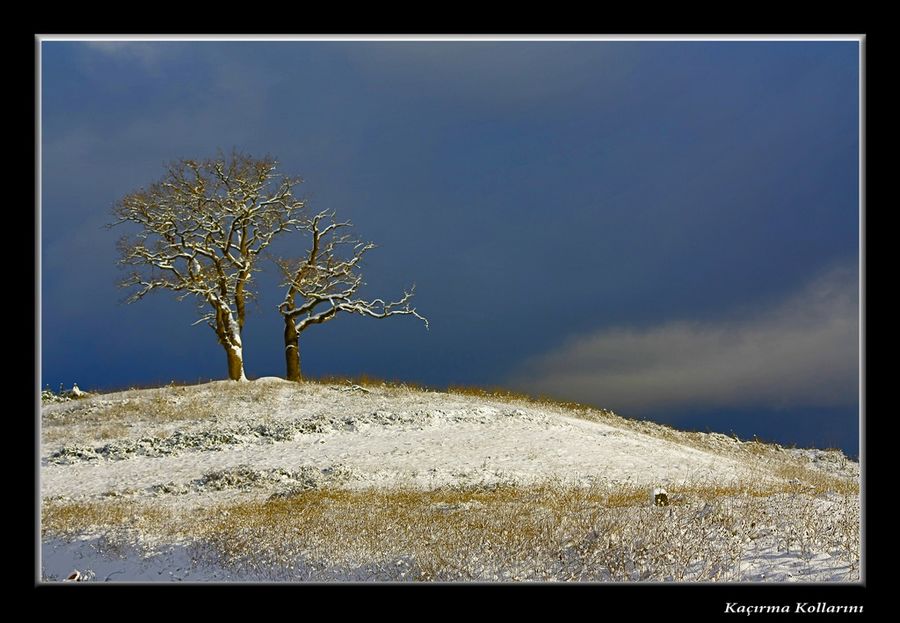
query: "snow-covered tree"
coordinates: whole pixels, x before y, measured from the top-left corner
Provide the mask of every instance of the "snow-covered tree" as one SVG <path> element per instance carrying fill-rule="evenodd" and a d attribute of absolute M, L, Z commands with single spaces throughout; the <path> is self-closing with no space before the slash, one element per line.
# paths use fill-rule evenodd
<path fill-rule="evenodd" d="M 428 327 L 428 320 L 409 305 L 414 293 L 414 285 L 397 300 L 388 302 L 379 298 L 369 300 L 358 297 L 357 292 L 363 284 L 363 277 L 359 271 L 361 261 L 366 253 L 376 247 L 373 243 L 360 241 L 344 232 L 353 225 L 349 221 L 337 222 L 333 212 L 323 211 L 306 221 L 305 228 L 310 235 L 310 250 L 301 258 L 276 260 L 285 276 L 283 286 L 287 287 L 285 298 L 278 308 L 284 320 L 284 342 L 287 380 L 297 381 L 301 379 L 299 342 L 300 334 L 311 326 L 329 321 L 342 312 L 374 318 L 384 318 L 400 315 L 409 315 L 419 319 Z"/>
<path fill-rule="evenodd" d="M 180 160 L 169 164 L 162 179 L 148 187 L 137 190 L 120 199 L 112 208 L 117 220 L 109 226 L 129 223 L 138 227 L 136 233 L 126 234 L 119 242 L 120 264 L 135 269 L 120 285 L 134 289 L 127 302 L 140 300 L 153 290 L 171 290 L 179 300 L 192 296 L 198 303 L 202 317 L 195 324 L 206 322 L 214 331 L 227 356 L 229 379 L 245 380 L 241 332 L 244 326 L 246 302 L 255 295 L 252 286 L 257 260 L 276 236 L 309 222 L 309 218 L 300 218 L 306 203 L 293 195 L 301 179 L 276 173 L 277 163 L 272 157 L 255 158 L 234 150 L 229 157 L 224 155 L 202 161 Z"/>

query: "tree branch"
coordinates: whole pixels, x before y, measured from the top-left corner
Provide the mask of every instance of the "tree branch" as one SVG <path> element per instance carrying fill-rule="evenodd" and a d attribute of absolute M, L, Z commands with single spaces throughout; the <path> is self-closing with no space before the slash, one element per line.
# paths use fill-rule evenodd
<path fill-rule="evenodd" d="M 286 295 L 278 309 L 287 322 L 292 322 L 297 334 L 312 325 L 329 321 L 341 312 L 381 319 L 399 315 L 410 315 L 424 322 L 426 329 L 429 328 L 428 320 L 409 304 L 415 290 L 413 285 L 399 300 L 387 302 L 380 298 L 368 300 L 356 295 L 363 283 L 362 275 L 358 272 L 365 254 L 377 247 L 373 243 L 361 241 L 338 231 L 353 226 L 349 221 L 336 222 L 334 212 L 322 211 L 307 221 L 304 227 L 311 237 L 310 251 L 301 259 L 275 259 L 285 278 L 282 285 L 287 287 Z M 328 305 L 326 310 L 313 313 L 323 305 Z M 321 224 L 327 219 L 331 220 L 325 227 Z"/>

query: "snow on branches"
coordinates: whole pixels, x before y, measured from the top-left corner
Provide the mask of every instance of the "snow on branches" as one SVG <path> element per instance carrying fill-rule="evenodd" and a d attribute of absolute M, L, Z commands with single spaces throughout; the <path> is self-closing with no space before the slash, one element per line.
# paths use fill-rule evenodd
<path fill-rule="evenodd" d="M 169 164 L 165 175 L 156 183 L 128 194 L 117 202 L 112 210 L 117 219 L 111 226 L 129 224 L 139 227 L 136 232 L 122 237 L 119 242 L 120 264 L 134 269 L 121 285 L 133 289 L 128 302 L 140 300 L 153 290 L 163 289 L 175 292 L 178 298 L 196 297 L 202 310 L 201 320 L 213 328 L 228 357 L 230 379 L 244 379 L 241 334 L 244 325 L 246 301 L 254 296 L 252 281 L 257 259 L 279 234 L 301 227 L 306 222 L 301 216 L 306 203 L 294 196 L 294 190 L 301 182 L 300 178 L 278 174 L 276 161 L 269 157 L 257 159 L 234 150 L 230 155 L 201 161 L 186 159 Z"/>
<path fill-rule="evenodd" d="M 123 196 L 112 208 L 116 219 L 109 227 L 122 225 L 130 229 L 118 242 L 121 265 L 132 270 L 120 285 L 131 290 L 127 302 L 136 302 L 155 290 L 169 290 L 180 300 L 191 296 L 200 309 L 200 319 L 194 324 L 207 323 L 214 331 L 228 358 L 229 379 L 245 380 L 242 336 L 247 301 L 256 296 L 253 279 L 258 260 L 279 235 L 294 232 L 310 236 L 311 248 L 303 258 L 277 260 L 285 276 L 286 296 L 278 309 L 285 322 L 285 343 L 289 379 L 300 380 L 298 335 L 311 325 L 326 322 L 342 312 L 377 318 L 407 314 L 429 324 L 410 304 L 415 288 L 410 288 L 398 300 L 366 299 L 356 296 L 363 283 L 359 262 L 375 245 L 357 240 L 346 232 L 352 223 L 336 221 L 332 211 L 309 216 L 306 202 L 293 194 L 302 179 L 281 174 L 273 157 L 255 158 L 235 150 L 229 155 L 203 160 L 182 159 L 169 164 L 161 180 Z"/>
<path fill-rule="evenodd" d="M 310 250 L 304 257 L 276 260 L 285 278 L 283 284 L 287 289 L 285 297 L 279 308 L 285 323 L 285 349 L 288 380 L 300 380 L 299 335 L 310 326 L 327 322 L 342 312 L 377 318 L 385 318 L 397 315 L 410 315 L 422 321 L 427 329 L 429 321 L 410 304 L 415 289 L 414 285 L 397 300 L 389 301 L 380 298 L 366 299 L 358 297 L 357 292 L 363 284 L 363 278 L 359 270 L 361 261 L 367 252 L 375 248 L 373 243 L 360 241 L 345 231 L 353 225 L 348 221 L 336 221 L 334 212 L 322 211 L 306 221 L 303 228 L 311 235 Z"/>

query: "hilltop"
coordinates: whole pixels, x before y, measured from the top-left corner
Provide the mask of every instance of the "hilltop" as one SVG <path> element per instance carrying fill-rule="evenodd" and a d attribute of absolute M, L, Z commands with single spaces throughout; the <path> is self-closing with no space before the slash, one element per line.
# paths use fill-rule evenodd
<path fill-rule="evenodd" d="M 223 382 L 99 394 L 41 407 L 42 572 L 45 580 L 61 579 L 75 567 L 98 580 L 647 580 L 740 581 L 755 580 L 857 581 L 859 577 L 859 465 L 837 451 L 786 448 L 709 433 L 689 432 L 620 417 L 611 411 L 513 396 L 430 391 L 386 384 L 294 383 L 268 377 L 248 383 Z M 652 489 L 665 488 L 668 506 L 651 505 Z"/>

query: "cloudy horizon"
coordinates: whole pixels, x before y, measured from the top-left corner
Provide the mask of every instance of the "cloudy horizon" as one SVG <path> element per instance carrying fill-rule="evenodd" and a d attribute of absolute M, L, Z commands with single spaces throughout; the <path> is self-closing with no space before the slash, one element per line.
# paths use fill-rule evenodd
<path fill-rule="evenodd" d="M 784 409 L 790 407 L 855 407 L 858 403 L 859 346 L 858 281 L 854 268 L 838 267 L 820 276 L 786 299 L 743 319 L 699 322 L 671 321 L 643 328 L 613 327 L 570 338 L 565 345 L 526 363 L 521 372 L 512 376 L 509 384 L 535 393 L 549 394 L 629 412 L 650 412 L 662 408 L 759 407 Z"/>

